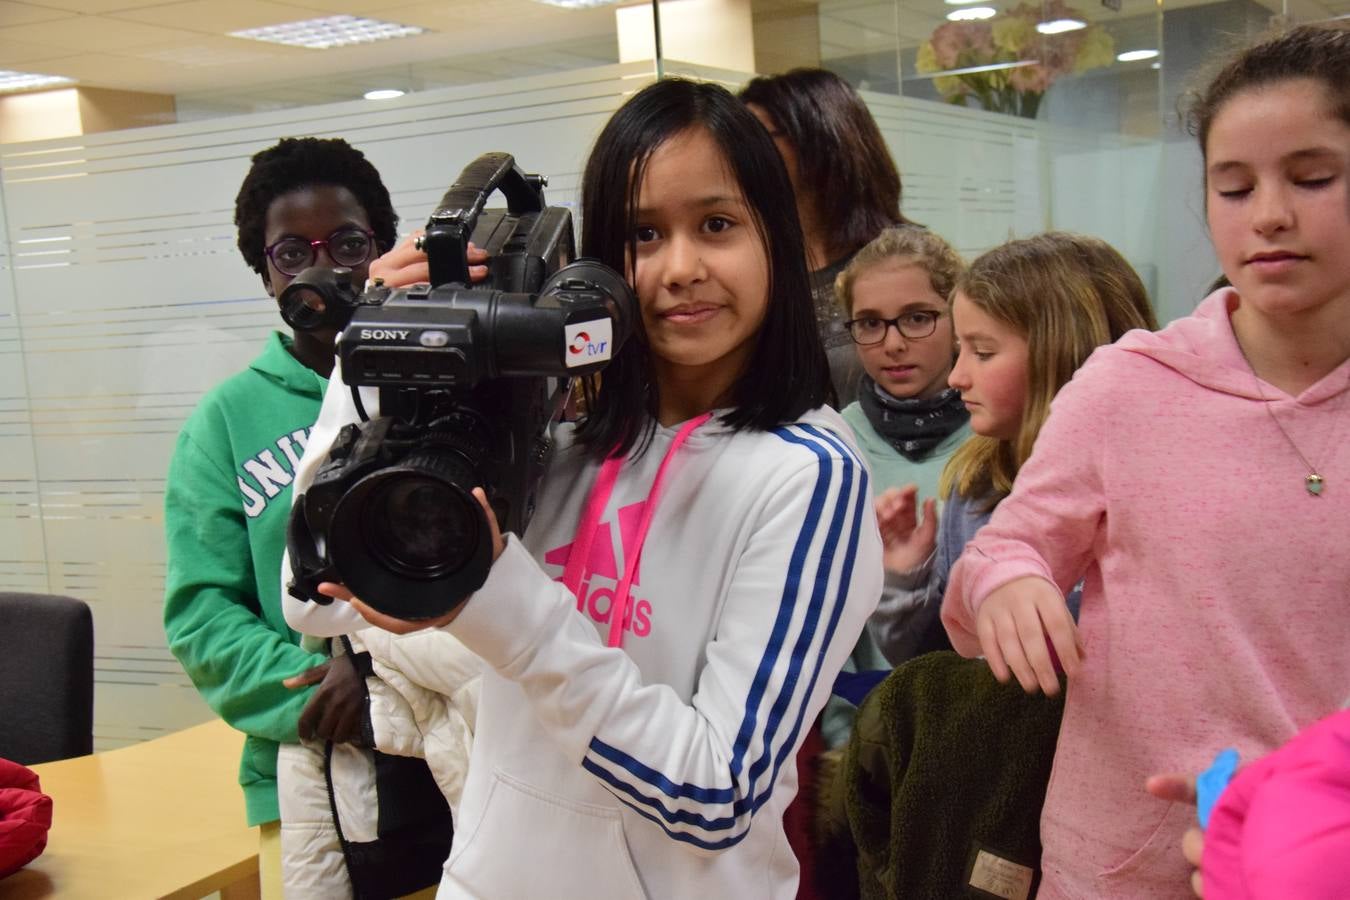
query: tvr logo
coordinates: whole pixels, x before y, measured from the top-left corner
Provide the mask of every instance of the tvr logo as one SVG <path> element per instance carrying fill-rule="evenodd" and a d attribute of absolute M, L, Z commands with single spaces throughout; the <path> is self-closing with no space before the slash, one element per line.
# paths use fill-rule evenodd
<path fill-rule="evenodd" d="M 570 353 L 574 355 L 585 353 L 591 355 L 604 352 L 607 342 L 602 341 L 597 344 L 591 342 L 591 337 L 587 332 L 583 331 L 578 333 L 576 337 L 568 348 Z"/>
<path fill-rule="evenodd" d="M 576 367 L 610 359 L 612 355 L 612 324 L 608 318 L 569 325 L 564 328 L 565 362 L 568 367 Z"/>

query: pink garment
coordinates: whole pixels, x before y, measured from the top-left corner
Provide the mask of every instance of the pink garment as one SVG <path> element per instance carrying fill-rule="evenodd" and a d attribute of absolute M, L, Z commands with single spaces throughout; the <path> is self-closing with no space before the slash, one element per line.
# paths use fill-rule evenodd
<path fill-rule="evenodd" d="M 1350 891 L 1350 711 L 1343 711 L 1312 726 L 1278 751 L 1241 770 L 1221 796 L 1206 832 L 1203 860 L 1204 896 L 1209 900 L 1340 900 Z"/>
<path fill-rule="evenodd" d="M 1350 677 L 1350 553 L 1345 552 L 1345 528 L 1350 516 L 1350 361 L 1295 398 L 1256 380 L 1242 358 L 1228 318 L 1238 295 L 1222 290 L 1160 333 L 1132 332 L 1114 346 L 1099 349 L 1057 397 L 1031 460 L 1022 469 L 1011 492 L 953 569 L 941 616 L 957 650 L 970 657 L 980 654 L 974 615 L 991 590 L 1018 577 L 1038 574 L 1065 590 L 1084 578 L 1080 626 L 1087 654 L 1082 673 L 1071 682 L 1041 825 L 1044 874 L 1039 898 L 1187 897 L 1187 870 L 1176 847 L 1195 809 L 1150 798 L 1142 786 L 1152 772 L 1203 771 L 1217 747 L 1236 746 L 1246 760 L 1264 756 L 1341 702 Z M 1279 421 L 1327 479 L 1324 494 L 1315 498 L 1304 490 L 1305 468 L 1264 407 L 1262 391 Z"/>

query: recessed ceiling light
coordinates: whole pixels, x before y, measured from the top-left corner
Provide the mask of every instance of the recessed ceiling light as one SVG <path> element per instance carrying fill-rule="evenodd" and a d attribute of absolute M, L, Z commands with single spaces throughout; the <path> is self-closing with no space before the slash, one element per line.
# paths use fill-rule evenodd
<path fill-rule="evenodd" d="M 1052 35 L 1086 28 L 1086 22 L 1077 19 L 1064 18 L 1036 24 L 1036 29 L 1040 34 Z"/>
<path fill-rule="evenodd" d="M 6 70 L 0 70 L 0 92 L 16 91 L 37 88 L 48 87 L 74 83 L 74 79 L 66 77 Z"/>
<path fill-rule="evenodd" d="M 422 28 L 345 15 L 339 15 L 231 32 L 230 36 L 311 49 L 325 49 L 417 35 L 427 31 Z"/>
<path fill-rule="evenodd" d="M 583 9 L 615 4 L 621 0 L 535 0 L 537 2 L 552 6 L 569 9 Z M 967 2 L 978 2 L 978 0 L 967 0 Z"/>
<path fill-rule="evenodd" d="M 396 98 L 404 95 L 405 91 L 397 89 L 377 89 L 364 92 L 363 98 L 369 100 L 384 100 Z"/>
<path fill-rule="evenodd" d="M 982 0 L 943 0 L 948 5 L 959 6 L 982 2 Z"/>
<path fill-rule="evenodd" d="M 1159 55 L 1159 51 L 1155 49 L 1140 49 L 1138 50 L 1126 51 L 1117 55 L 1117 60 L 1121 62 L 1130 62 L 1154 59 Z"/>
<path fill-rule="evenodd" d="M 954 10 L 947 14 L 946 18 L 953 22 L 982 20 L 991 18 L 998 14 L 993 7 L 982 6 L 980 7 L 967 7 Z"/>

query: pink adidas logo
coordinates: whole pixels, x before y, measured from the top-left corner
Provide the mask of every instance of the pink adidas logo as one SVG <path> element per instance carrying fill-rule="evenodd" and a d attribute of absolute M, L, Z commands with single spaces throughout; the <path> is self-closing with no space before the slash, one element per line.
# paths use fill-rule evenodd
<path fill-rule="evenodd" d="M 577 597 L 577 608 L 599 623 L 609 624 L 615 589 L 621 576 L 623 560 L 616 556 L 610 521 L 600 523 Z M 634 574 L 623 627 L 635 637 L 644 637 L 651 632 L 652 605 L 649 601 L 638 597 L 641 564 Z M 644 501 L 618 509 L 620 552 L 626 560 L 626 555 L 634 546 L 641 517 L 646 505 Z M 565 567 L 573 545 L 569 544 L 545 552 L 545 564 Z M 592 586 L 597 581 L 605 586 Z M 561 580 L 561 571 L 556 580 Z"/>

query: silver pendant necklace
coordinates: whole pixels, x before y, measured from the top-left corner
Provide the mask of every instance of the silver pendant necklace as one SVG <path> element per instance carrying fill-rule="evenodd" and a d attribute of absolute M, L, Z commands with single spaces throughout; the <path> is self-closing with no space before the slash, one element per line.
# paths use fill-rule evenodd
<path fill-rule="evenodd" d="M 1298 446 L 1275 414 L 1270 405 L 1275 398 L 1268 398 L 1264 393 L 1260 378 L 1257 374 L 1240 341 L 1236 341 L 1236 334 L 1235 341 L 1242 356 L 1252 375 L 1264 409 L 1281 434 L 1303 464 L 1308 473 L 1304 479 L 1304 486 L 1309 495 L 1319 497 L 1325 489 L 1325 479 Z"/>

